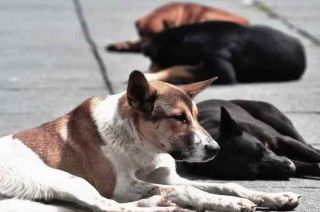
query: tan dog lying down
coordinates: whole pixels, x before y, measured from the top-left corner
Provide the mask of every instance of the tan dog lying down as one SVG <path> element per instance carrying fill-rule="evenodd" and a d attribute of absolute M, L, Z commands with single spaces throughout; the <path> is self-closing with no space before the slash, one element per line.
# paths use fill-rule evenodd
<path fill-rule="evenodd" d="M 109 50 L 114 51 L 137 52 L 141 52 L 141 46 L 143 42 L 151 38 L 156 34 L 164 30 L 169 28 L 178 27 L 183 25 L 199 23 L 212 20 L 221 21 L 225 21 L 237 23 L 243 25 L 248 25 L 249 23 L 247 19 L 238 15 L 230 13 L 224 10 L 207 6 L 202 5 L 193 3 L 168 3 L 156 9 L 149 14 L 137 20 L 135 25 L 137 31 L 140 36 L 141 40 L 132 42 L 132 41 L 121 42 L 117 43 L 111 44 L 106 48 Z"/>
<path fill-rule="evenodd" d="M 256 205 L 276 209 L 291 209 L 297 206 L 299 202 L 299 195 L 290 192 L 280 193 L 268 193 L 250 190 L 233 183 L 224 184 L 196 182 L 182 178 L 176 173 L 175 160 L 194 162 L 208 161 L 214 157 L 219 149 L 218 145 L 200 125 L 197 119 L 198 113 L 196 105 L 190 98 L 198 93 L 211 84 L 213 80 L 209 80 L 178 87 L 159 81 L 148 82 L 141 72 L 135 71 L 130 75 L 127 91 L 122 93 L 105 97 L 94 97 L 86 101 L 64 116 L 35 128 L 1 138 L 0 143 L 0 207 L 0 211 L 8 211 L 2 203 L 10 198 L 30 200 L 28 201 L 16 200 L 16 204 L 10 204 L 18 210 L 22 207 L 30 206 L 27 211 L 35 211 L 39 203 L 34 203 L 35 208 L 30 209 L 32 201 L 38 200 L 43 201 L 60 200 L 77 204 L 95 211 L 177 211 L 177 206 L 193 208 L 198 211 L 205 210 L 223 211 L 250 212 L 255 210 Z M 130 202 L 121 204 L 115 201 L 124 202 Z"/>

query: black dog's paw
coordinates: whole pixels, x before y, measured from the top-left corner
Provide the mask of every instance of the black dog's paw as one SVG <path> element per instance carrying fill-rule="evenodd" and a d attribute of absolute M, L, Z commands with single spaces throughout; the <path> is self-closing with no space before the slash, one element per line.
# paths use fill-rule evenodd
<path fill-rule="evenodd" d="M 122 45 L 121 44 L 123 43 L 117 43 L 113 44 L 110 44 L 106 46 L 105 45 L 105 50 L 108 51 L 119 52 L 128 50 L 128 46 Z"/>

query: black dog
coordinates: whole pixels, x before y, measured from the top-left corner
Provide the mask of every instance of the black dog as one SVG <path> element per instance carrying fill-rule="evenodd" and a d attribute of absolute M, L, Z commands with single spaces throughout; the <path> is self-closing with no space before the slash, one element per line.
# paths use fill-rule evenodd
<path fill-rule="evenodd" d="M 200 124 L 209 132 L 211 136 L 217 140 L 221 148 L 220 152 L 216 158 L 206 163 L 183 164 L 183 166 L 188 172 L 214 178 L 229 179 L 287 179 L 293 176 L 320 176 L 320 152 L 306 143 L 296 130 L 289 119 L 285 115 L 272 105 L 264 102 L 241 100 L 223 101 L 225 100 L 209 100 L 198 104 Z"/>
<path fill-rule="evenodd" d="M 154 79 L 171 82 L 176 80 L 189 81 L 195 81 L 209 78 L 214 76 L 218 76 L 217 83 L 224 84 L 228 84 L 238 82 L 265 82 L 295 80 L 300 78 L 303 73 L 306 66 L 304 48 L 298 40 L 275 29 L 265 26 L 243 26 L 238 24 L 227 22 L 212 21 L 206 23 L 183 26 L 176 28 L 169 29 L 156 35 L 143 48 L 143 53 L 151 59 L 153 64 L 150 72 L 160 72 L 145 75 L 151 79 Z M 184 65 L 180 68 L 174 67 Z"/>

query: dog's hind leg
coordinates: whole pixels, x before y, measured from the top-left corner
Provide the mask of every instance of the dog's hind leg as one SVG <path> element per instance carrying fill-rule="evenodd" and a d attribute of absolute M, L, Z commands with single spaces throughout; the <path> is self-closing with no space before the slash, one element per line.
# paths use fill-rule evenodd
<path fill-rule="evenodd" d="M 63 171 L 49 167 L 30 149 L 17 139 L 13 139 L 11 135 L 0 139 L 0 199 L 8 199 L 13 198 L 44 201 L 57 200 L 74 203 L 80 206 L 88 208 L 95 211 L 121 211 L 125 210 L 138 211 L 144 211 L 135 207 L 140 202 L 129 203 L 126 205 L 120 204 L 113 200 L 102 197 L 94 187 L 82 178 L 75 176 Z M 153 209 L 149 207 L 149 211 L 153 211 Z M 166 206 L 162 208 L 165 210 Z"/>
<path fill-rule="evenodd" d="M 3 212 L 88 212 L 88 208 L 80 208 L 70 204 L 66 204 L 65 202 L 60 202 L 57 204 L 54 202 L 49 204 L 27 200 L 15 199 L 5 199 L 0 201 L 0 211 Z M 126 203 L 122 204 L 125 208 L 122 212 L 160 212 L 177 212 L 181 211 L 186 212 L 186 209 L 181 209 L 176 206 L 165 206 L 153 206 L 155 201 L 151 200 L 151 204 L 146 204 L 146 199 L 144 199 L 143 203 L 127 204 Z M 139 200 L 135 202 L 140 202 Z M 170 201 L 165 201 L 168 202 Z"/>
<path fill-rule="evenodd" d="M 296 160 L 292 160 L 296 167 L 296 175 L 299 176 L 315 176 L 320 177 L 320 164 L 318 163 L 312 163 L 304 162 Z"/>
<path fill-rule="evenodd" d="M 52 168 L 46 165 L 33 151 L 23 144 L 20 140 L 16 139 L 11 136 L 8 136 L 0 139 L 0 196 L 6 198 L 12 198 L 47 201 L 48 200 L 60 200 L 75 203 L 79 205 L 93 209 L 105 210 L 109 208 L 120 209 L 120 205 L 114 201 L 105 198 L 100 195 L 93 186 L 83 179 L 60 170 Z"/>
<path fill-rule="evenodd" d="M 204 65 L 205 69 L 204 69 L 202 74 L 206 76 L 206 78 L 218 77 L 218 78 L 215 83 L 216 84 L 233 84 L 237 82 L 236 72 L 234 68 L 232 63 L 227 59 L 220 56 L 212 55 L 211 54 L 211 58 L 207 59 L 204 63 Z"/>
<path fill-rule="evenodd" d="M 201 73 L 198 73 L 199 76 L 197 76 L 197 70 L 200 69 L 196 66 L 192 66 L 183 65 L 179 66 L 173 66 L 169 68 L 157 71 L 153 71 L 153 73 L 145 73 L 145 77 L 150 81 L 151 80 L 157 80 L 162 81 L 175 83 L 179 82 L 188 83 L 200 80 L 199 77 L 200 75 L 201 77 Z"/>

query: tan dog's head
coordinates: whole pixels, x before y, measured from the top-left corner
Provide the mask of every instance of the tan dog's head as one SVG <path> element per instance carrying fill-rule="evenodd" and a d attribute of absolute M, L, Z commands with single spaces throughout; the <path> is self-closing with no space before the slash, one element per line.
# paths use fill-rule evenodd
<path fill-rule="evenodd" d="M 212 83 L 213 79 L 178 87 L 164 82 L 156 81 L 148 82 L 142 73 L 138 71 L 133 71 L 130 76 L 128 83 L 127 92 L 128 112 L 132 118 L 139 135 L 143 138 L 142 140 L 151 144 L 161 151 L 169 153 L 177 160 L 193 162 L 198 162 L 210 160 L 215 156 L 220 148 L 212 138 L 200 125 L 197 119 L 198 113 L 196 104 L 190 99 L 203 90 Z"/>

